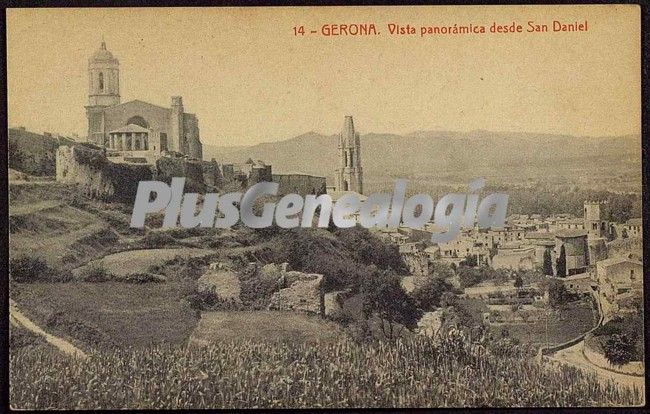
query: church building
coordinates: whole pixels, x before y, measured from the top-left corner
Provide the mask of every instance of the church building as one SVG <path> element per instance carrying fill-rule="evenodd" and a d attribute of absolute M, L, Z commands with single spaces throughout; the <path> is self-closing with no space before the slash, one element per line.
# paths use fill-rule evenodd
<path fill-rule="evenodd" d="M 199 136 L 198 120 L 196 115 L 185 112 L 181 96 L 171 97 L 171 107 L 164 107 L 138 100 L 121 103 L 119 83 L 119 62 L 107 48 L 103 40 L 100 49 L 90 58 L 88 67 L 89 83 L 88 105 L 85 107 L 88 121 L 88 130 L 87 141 L 105 148 L 109 159 L 116 162 L 154 163 L 158 158 L 166 153 L 178 153 L 197 160 L 202 160 L 202 146 Z"/>

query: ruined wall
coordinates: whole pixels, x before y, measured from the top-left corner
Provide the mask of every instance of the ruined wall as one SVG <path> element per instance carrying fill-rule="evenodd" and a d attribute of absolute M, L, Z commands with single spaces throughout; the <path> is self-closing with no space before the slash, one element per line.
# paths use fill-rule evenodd
<path fill-rule="evenodd" d="M 173 177 L 186 177 L 184 192 L 203 192 L 205 188 L 203 175 L 204 177 L 202 162 L 198 161 L 191 161 L 183 158 L 165 157 L 161 157 L 156 162 L 156 180 L 163 181 L 169 184 Z"/>
<path fill-rule="evenodd" d="M 248 179 L 248 185 L 253 185 L 260 182 L 270 182 L 273 180 L 272 175 L 272 168 L 269 164 L 264 166 L 254 166 L 251 170 Z"/>
<path fill-rule="evenodd" d="M 220 190 L 224 183 L 224 179 L 221 173 L 218 163 L 213 159 L 210 161 L 205 161 L 201 163 L 203 174 L 203 181 L 206 186 L 213 187 Z"/>
<path fill-rule="evenodd" d="M 335 316 L 343 312 L 344 302 L 352 296 L 354 295 L 350 289 L 345 290 L 337 291 L 326 293 L 324 296 L 324 312 L 326 316 Z"/>
<path fill-rule="evenodd" d="M 325 311 L 324 296 L 322 288 L 323 276 L 319 274 L 310 274 L 294 271 L 282 272 L 279 283 L 283 288 L 273 294 L 269 305 L 269 309 L 278 310 L 293 310 L 314 313 L 320 315 L 324 315 Z"/>
<path fill-rule="evenodd" d="M 88 196 L 107 201 L 127 202 L 131 203 L 135 198 L 139 181 L 152 180 L 154 173 L 150 166 L 142 165 L 116 164 L 107 160 L 102 149 L 91 145 L 81 144 L 72 146 L 60 146 L 56 152 L 56 177 L 57 181 L 66 183 L 77 184 L 82 192 Z"/>
<path fill-rule="evenodd" d="M 156 160 L 155 166 L 120 163 L 114 163 L 107 159 L 103 149 L 90 144 L 79 144 L 72 146 L 60 146 L 56 154 L 56 171 L 57 181 L 78 184 L 83 192 L 88 196 L 108 201 L 115 201 L 131 203 L 135 200 L 138 185 L 140 181 L 158 180 L 170 183 L 173 177 L 186 177 L 184 192 L 204 192 L 206 181 L 209 185 L 219 182 L 221 176 L 217 163 L 187 160 L 183 158 L 163 157 Z"/>
<path fill-rule="evenodd" d="M 300 174 L 273 174 L 271 179 L 279 184 L 278 194 L 283 195 L 293 193 L 303 195 L 313 194 L 318 195 L 326 193 L 326 178 L 322 177 Z"/>

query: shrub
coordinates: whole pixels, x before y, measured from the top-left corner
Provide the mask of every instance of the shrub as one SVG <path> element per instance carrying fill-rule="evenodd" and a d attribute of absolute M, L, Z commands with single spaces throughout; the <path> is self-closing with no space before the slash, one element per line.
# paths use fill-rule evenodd
<path fill-rule="evenodd" d="M 143 272 L 133 273 L 129 274 L 119 280 L 128 283 L 139 284 L 150 283 L 162 283 L 166 281 L 165 277 L 153 273 Z"/>
<path fill-rule="evenodd" d="M 164 276 L 168 279 L 178 280 L 180 278 L 188 278 L 196 280 L 204 273 L 206 267 L 210 261 L 210 257 L 206 256 L 202 257 L 190 257 L 178 255 L 177 256 L 161 265 L 154 265 L 149 268 L 149 273 L 158 274 Z"/>
<path fill-rule="evenodd" d="M 71 279 L 71 275 L 60 271 L 51 267 L 41 258 L 28 256 L 22 256 L 10 260 L 10 279 L 16 282 L 22 283 L 41 282 L 66 282 Z"/>
<path fill-rule="evenodd" d="M 604 348 L 606 358 L 613 364 L 618 366 L 623 365 L 635 359 L 635 345 L 636 339 L 633 335 L 619 334 L 613 334 L 606 340 Z"/>
<path fill-rule="evenodd" d="M 406 271 L 406 266 L 400 254 L 397 246 L 385 243 L 373 234 L 367 229 L 358 225 L 351 228 L 336 229 L 334 233 L 356 260 L 366 265 L 374 265 L 381 269 L 391 269 L 399 273 Z"/>
<path fill-rule="evenodd" d="M 153 231 L 147 233 L 142 240 L 143 244 L 148 248 L 158 248 L 163 247 L 169 245 L 175 245 L 176 241 L 169 233 L 161 231 Z"/>
<path fill-rule="evenodd" d="M 435 277 L 428 277 L 423 285 L 419 286 L 412 294 L 413 298 L 417 301 L 419 307 L 425 311 L 434 311 L 436 308 L 441 306 L 441 298 L 445 292 L 450 292 L 453 290 L 453 286 L 443 279 Z"/>
<path fill-rule="evenodd" d="M 86 282 L 103 282 L 108 281 L 114 278 L 114 275 L 107 270 L 101 261 L 97 262 L 91 263 L 82 268 L 79 273 L 77 277 L 78 280 Z"/>

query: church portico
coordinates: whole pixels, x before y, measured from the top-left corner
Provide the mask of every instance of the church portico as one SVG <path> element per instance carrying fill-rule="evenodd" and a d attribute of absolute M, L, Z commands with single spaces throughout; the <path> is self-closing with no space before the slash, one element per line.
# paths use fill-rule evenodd
<path fill-rule="evenodd" d="M 109 132 L 108 149 L 124 151 L 149 151 L 149 130 L 137 125 L 130 124 L 124 127 Z"/>

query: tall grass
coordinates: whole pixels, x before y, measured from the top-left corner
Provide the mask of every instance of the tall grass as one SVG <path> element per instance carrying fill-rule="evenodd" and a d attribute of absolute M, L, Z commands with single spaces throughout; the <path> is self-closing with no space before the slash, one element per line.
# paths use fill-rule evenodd
<path fill-rule="evenodd" d="M 642 402 L 641 390 L 622 389 L 612 384 L 602 385 L 593 377 L 573 368 L 543 366 L 530 359 L 491 356 L 481 347 L 471 346 L 450 337 L 440 343 L 418 337 L 391 342 L 360 344 L 346 339 L 330 344 L 296 344 L 236 342 L 199 347 L 159 346 L 137 349 L 117 349 L 93 353 L 85 360 L 76 360 L 45 350 L 39 352 L 18 350 L 10 355 L 10 399 L 12 407 L 28 409 L 165 408 L 342 407 L 589 406 L 637 405 Z"/>

